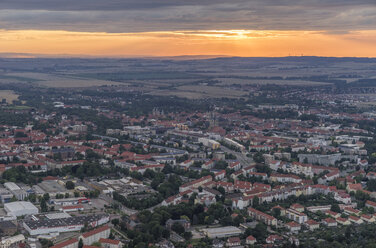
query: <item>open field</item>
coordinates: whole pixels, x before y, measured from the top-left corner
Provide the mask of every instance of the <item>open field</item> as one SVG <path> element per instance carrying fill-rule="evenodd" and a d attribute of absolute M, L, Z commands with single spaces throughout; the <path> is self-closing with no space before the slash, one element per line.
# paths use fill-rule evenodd
<path fill-rule="evenodd" d="M 255 84 L 264 85 L 270 84 L 279 85 L 288 85 L 295 86 L 293 85 L 300 86 L 313 86 L 328 85 L 329 83 L 300 80 L 281 80 L 261 79 L 250 79 L 230 78 L 216 78 L 213 80 L 217 80 L 222 82 L 216 85 L 230 85 L 234 84 L 247 85 Z"/>
<path fill-rule="evenodd" d="M 193 85 L 191 86 L 181 86 L 176 88 L 172 90 L 163 90 L 151 92 L 148 94 L 167 96 L 173 96 L 184 97 L 190 99 L 214 98 L 220 98 L 224 97 L 229 98 L 238 98 L 247 94 L 243 91 L 230 89 L 214 86 L 207 86 Z"/>
<path fill-rule="evenodd" d="M 0 77 L 1 82 L 9 82 L 11 78 L 20 82 L 28 82 L 40 85 L 40 86 L 57 88 L 86 87 L 98 86 L 107 85 L 118 85 L 122 83 L 101 80 L 95 79 L 86 79 L 74 77 L 67 75 L 61 75 L 42 73 L 38 73 L 24 72 L 22 73 L 14 73 L 2 75 L 5 78 L 3 79 Z"/>
<path fill-rule="evenodd" d="M 13 91 L 9 90 L 0 90 L 0 100 L 5 99 L 6 99 L 7 103 L 12 103 L 13 100 L 17 100 L 19 96 L 20 95 L 15 94 Z"/>

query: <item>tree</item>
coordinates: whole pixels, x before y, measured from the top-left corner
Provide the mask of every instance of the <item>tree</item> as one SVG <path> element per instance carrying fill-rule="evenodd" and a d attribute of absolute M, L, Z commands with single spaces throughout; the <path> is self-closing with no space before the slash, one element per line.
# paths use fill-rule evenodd
<path fill-rule="evenodd" d="M 65 187 L 69 190 L 71 190 L 75 188 L 75 184 L 71 181 L 67 181 L 65 186 L 67 186 Z"/>
<path fill-rule="evenodd" d="M 78 244 L 78 248 L 82 248 L 84 246 L 83 241 L 84 240 L 80 239 Z"/>
<path fill-rule="evenodd" d="M 335 203 L 336 204 L 332 204 L 331 209 L 331 211 L 337 212 L 337 213 L 341 212 L 339 205 Z"/>
<path fill-rule="evenodd" d="M 41 211 L 43 212 L 47 212 L 48 210 L 48 206 L 47 206 L 45 198 L 42 198 L 40 202 Z"/>
<path fill-rule="evenodd" d="M 180 224 L 176 222 L 172 225 L 171 229 L 176 232 L 176 233 L 181 234 L 185 232 L 185 228 Z"/>
<path fill-rule="evenodd" d="M 47 201 L 51 198 L 50 197 L 49 193 L 45 193 L 43 196 L 43 198 L 46 202 Z"/>

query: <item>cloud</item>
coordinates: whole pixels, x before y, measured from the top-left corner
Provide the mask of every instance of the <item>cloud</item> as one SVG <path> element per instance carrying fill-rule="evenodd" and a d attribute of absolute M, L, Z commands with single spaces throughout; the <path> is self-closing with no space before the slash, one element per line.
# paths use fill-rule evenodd
<path fill-rule="evenodd" d="M 131 32 L 189 30 L 230 30 L 234 29 L 263 30 L 328 30 L 328 32 L 335 32 L 353 30 L 365 30 L 376 29 L 376 5 L 375 0 L 359 0 L 355 1 L 343 0 L 211 0 L 93 0 L 0 0 L 0 29 L 17 29 L 56 30 L 112 32 Z"/>

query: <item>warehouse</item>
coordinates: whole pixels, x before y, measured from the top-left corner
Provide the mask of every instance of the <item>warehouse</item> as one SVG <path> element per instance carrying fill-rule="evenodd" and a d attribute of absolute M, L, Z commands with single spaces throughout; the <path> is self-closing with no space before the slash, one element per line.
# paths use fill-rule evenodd
<path fill-rule="evenodd" d="M 227 227 L 211 228 L 202 229 L 202 231 L 207 237 L 212 238 L 222 238 L 226 237 L 237 236 L 241 234 L 242 233 L 240 229 L 236 227 L 232 226 L 225 226 Z"/>
<path fill-rule="evenodd" d="M 102 214 L 96 214 L 98 215 L 76 216 L 67 218 L 53 219 L 44 218 L 29 220 L 25 220 L 23 224 L 24 228 L 28 231 L 30 235 L 36 235 L 52 233 L 71 232 L 80 231 L 86 224 L 91 227 L 95 227 L 109 222 L 109 216 Z"/>
<path fill-rule="evenodd" d="M 32 203 L 24 201 L 15 201 L 17 202 L 6 203 L 4 204 L 4 208 L 8 215 L 17 217 L 20 216 L 27 215 L 38 214 L 39 212 L 38 208 L 33 205 Z"/>

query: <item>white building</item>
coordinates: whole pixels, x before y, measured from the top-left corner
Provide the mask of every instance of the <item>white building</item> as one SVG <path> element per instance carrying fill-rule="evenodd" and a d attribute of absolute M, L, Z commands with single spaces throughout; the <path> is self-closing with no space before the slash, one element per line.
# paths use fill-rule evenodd
<path fill-rule="evenodd" d="M 82 239 L 84 245 L 90 245 L 94 243 L 99 241 L 102 237 L 102 239 L 106 239 L 109 237 L 110 233 L 110 229 L 108 225 L 105 225 L 88 232 L 84 233 L 80 236 L 80 239 Z"/>
<path fill-rule="evenodd" d="M 38 208 L 34 206 L 31 202 L 21 201 L 15 201 L 17 202 L 6 203 L 4 204 L 4 208 L 8 215 L 18 217 L 18 216 L 29 215 L 38 214 L 39 212 Z"/>

